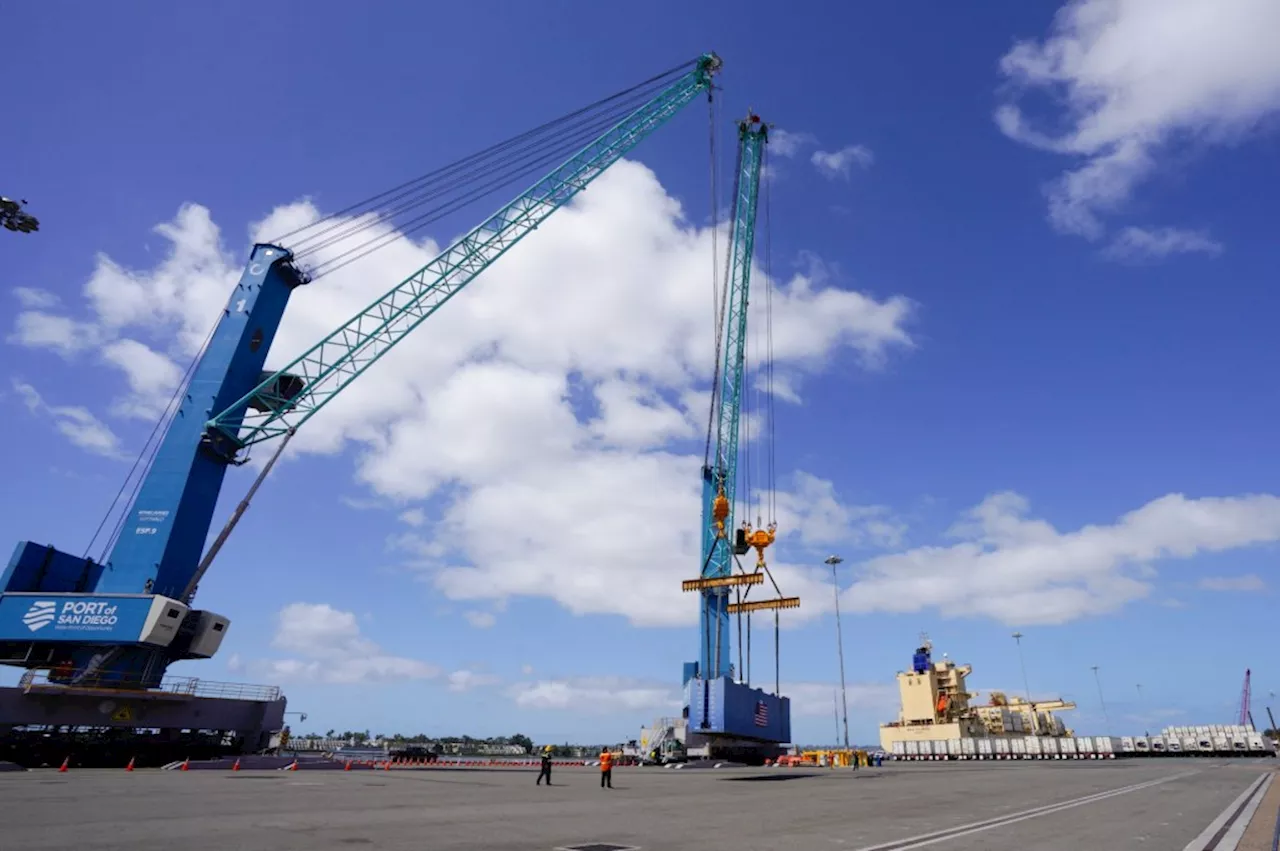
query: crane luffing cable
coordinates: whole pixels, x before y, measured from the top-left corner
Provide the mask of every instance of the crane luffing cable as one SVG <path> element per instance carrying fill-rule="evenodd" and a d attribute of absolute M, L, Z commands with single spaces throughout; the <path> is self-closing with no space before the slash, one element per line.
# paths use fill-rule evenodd
<path fill-rule="evenodd" d="M 128 507 L 133 504 L 159 450 L 163 435 L 169 423 L 180 407 L 179 402 L 185 392 L 196 369 L 216 330 L 218 323 L 216 319 L 181 376 L 165 406 L 157 418 L 149 435 L 133 461 L 120 486 L 83 553 L 84 558 L 88 558 L 95 543 L 118 505 L 123 507 L 96 560 L 103 563 L 122 532 L 128 516 Z M 134 486 L 122 504 L 121 499 L 129 488 L 131 480 Z M 135 481 L 134 473 L 138 473 Z"/>
<path fill-rule="evenodd" d="M 230 456 L 251 445 L 281 436 L 301 425 L 474 278 L 620 158 L 710 86 L 722 63 L 714 54 L 704 54 L 682 76 L 659 75 L 666 85 L 649 84 L 639 91 L 658 90 L 646 103 L 624 114 L 602 132 L 426 264 L 281 369 L 265 377 L 245 395 L 209 420 L 209 432 L 216 452 Z M 452 202 L 455 206 L 427 213 L 428 219 L 470 201 L 511 175 L 505 173 Z M 629 101 L 623 98 L 617 112 L 623 114 Z"/>
<path fill-rule="evenodd" d="M 639 108 L 697 62 L 692 59 L 649 79 L 455 162 L 398 185 L 281 236 L 276 243 L 288 245 L 298 261 L 318 260 L 308 271 L 313 280 L 345 266 L 403 238 L 493 192 L 537 173 L 553 162 L 564 158 Z M 373 229 L 373 235 L 335 255 L 321 258 L 325 251 Z M 421 210 L 415 217 L 397 223 L 398 216 Z"/>

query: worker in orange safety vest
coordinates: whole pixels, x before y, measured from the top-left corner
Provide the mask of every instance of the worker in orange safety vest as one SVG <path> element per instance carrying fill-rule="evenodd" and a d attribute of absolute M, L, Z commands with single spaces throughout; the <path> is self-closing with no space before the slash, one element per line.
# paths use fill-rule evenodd
<path fill-rule="evenodd" d="M 601 788 L 612 788 L 611 775 L 613 760 L 613 754 L 607 748 L 600 753 L 601 781 Z"/>

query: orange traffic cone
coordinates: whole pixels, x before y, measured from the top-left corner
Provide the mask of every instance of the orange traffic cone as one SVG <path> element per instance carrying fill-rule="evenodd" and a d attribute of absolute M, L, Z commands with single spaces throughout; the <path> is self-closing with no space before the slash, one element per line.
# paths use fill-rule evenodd
<path fill-rule="evenodd" d="M 135 769 L 135 760 L 132 756 L 124 770 L 128 772 L 133 772 Z"/>
<path fill-rule="evenodd" d="M 241 763 L 238 757 L 232 767 L 232 772 L 237 772 L 241 770 Z"/>
<path fill-rule="evenodd" d="M 352 764 L 350 760 L 347 760 L 346 762 L 343 770 L 348 772 L 352 770 L 351 769 Z"/>
<path fill-rule="evenodd" d="M 180 770 L 185 772 L 189 770 L 189 758 L 185 758 L 181 766 Z"/>
<path fill-rule="evenodd" d="M 69 769 L 69 757 L 66 757 L 58 770 L 61 773 L 66 773 Z"/>
<path fill-rule="evenodd" d="M 388 761 L 384 763 L 384 770 L 389 771 L 390 771 L 390 761 Z"/>
<path fill-rule="evenodd" d="M 287 769 L 293 771 L 298 770 L 298 762 L 296 758 Z"/>

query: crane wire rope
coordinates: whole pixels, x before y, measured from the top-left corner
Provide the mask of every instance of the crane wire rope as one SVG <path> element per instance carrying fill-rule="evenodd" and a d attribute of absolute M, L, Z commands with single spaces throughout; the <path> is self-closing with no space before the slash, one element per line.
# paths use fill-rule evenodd
<path fill-rule="evenodd" d="M 777 523 L 776 449 L 776 399 L 774 379 L 773 296 L 774 283 L 772 273 L 771 226 L 771 179 L 767 178 L 768 149 L 767 142 L 761 153 L 763 169 L 766 175 L 764 188 L 765 236 L 764 266 L 766 343 L 765 364 L 767 449 L 766 482 L 769 496 L 768 509 L 769 524 Z"/>
<path fill-rule="evenodd" d="M 141 464 L 142 471 L 134 482 L 125 506 L 107 539 L 97 561 L 102 564 L 118 538 L 128 513 L 128 508 L 134 501 L 159 449 L 160 442 L 157 437 L 163 435 L 176 412 L 176 404 L 187 388 L 195 369 L 208 346 L 219 322 L 215 321 L 187 367 L 131 466 L 83 553 L 83 557 L 87 558 Z"/>
<path fill-rule="evenodd" d="M 531 175 L 541 173 L 546 166 L 562 160 L 618 122 L 626 113 L 622 113 L 585 127 L 549 151 L 535 151 L 525 157 L 536 155 L 535 159 L 526 162 L 518 168 L 499 172 L 497 176 L 460 197 L 449 200 L 422 213 L 389 232 L 377 235 L 331 258 L 325 260 L 309 271 L 312 280 L 328 275 L 412 234 L 475 201 Z M 486 169 L 479 169 L 474 176 L 493 173 Z M 424 201 L 415 203 L 401 212 L 420 205 Z M 363 230 L 363 225 L 352 233 Z M 439 192 L 430 198 L 438 197 Z M 304 254 L 303 259 L 311 255 Z"/>
<path fill-rule="evenodd" d="M 335 246 L 378 226 L 391 223 L 391 232 L 380 232 L 320 262 L 308 272 L 314 281 L 409 235 L 480 198 L 540 170 L 555 159 L 567 157 L 634 112 L 672 82 L 673 76 L 686 70 L 693 62 L 687 62 L 645 81 L 445 167 L 433 171 L 279 237 L 280 243 L 298 235 L 292 246 L 297 260 L 313 259 Z M 394 221 L 397 217 L 452 194 L 456 196 L 397 226 Z M 379 203 L 393 205 L 373 212 Z M 553 130 L 561 131 L 557 136 L 548 135 Z M 354 218 L 340 218 L 355 213 Z"/>
<path fill-rule="evenodd" d="M 715 397 L 716 377 L 718 377 L 721 333 L 719 304 L 720 300 L 718 235 L 719 223 L 718 218 L 719 196 L 716 106 L 712 88 L 708 91 L 709 181 L 710 199 L 709 216 L 711 245 L 713 337 L 714 341 L 713 375 L 711 412 L 708 419 L 704 457 L 704 469 L 710 465 L 711 442 L 715 419 Z"/>
<path fill-rule="evenodd" d="M 361 233 L 388 222 L 403 213 L 419 207 L 473 181 L 479 176 L 492 176 L 495 166 L 488 163 L 481 163 L 458 175 L 451 175 L 449 180 L 413 195 L 398 205 L 385 209 L 371 219 L 346 222 L 330 227 L 326 231 L 345 225 L 346 229 L 310 245 L 295 244 L 295 259 L 306 259 Z M 576 143 L 588 141 L 616 122 L 619 113 L 610 113 L 589 123 L 585 123 L 576 128 L 571 137 L 559 137 L 537 143 L 521 151 L 521 156 L 504 160 L 498 168 L 508 169 L 511 164 L 537 157 L 536 161 L 524 163 L 513 175 L 504 179 L 504 184 L 523 176 L 548 159 L 569 153 Z M 367 245 L 387 236 L 380 234 L 362 244 Z"/>
<path fill-rule="evenodd" d="M 659 84 L 691 67 L 697 60 L 689 60 L 626 89 L 571 112 L 449 164 L 432 170 L 384 191 L 357 202 L 279 236 L 274 242 L 281 242 L 325 223 L 334 221 L 363 208 L 373 208 L 381 200 L 395 200 L 405 195 L 404 191 L 454 171 L 461 167 L 499 153 L 514 145 L 644 88 Z M 304 242 L 342 226 L 340 222 L 303 238 Z"/>

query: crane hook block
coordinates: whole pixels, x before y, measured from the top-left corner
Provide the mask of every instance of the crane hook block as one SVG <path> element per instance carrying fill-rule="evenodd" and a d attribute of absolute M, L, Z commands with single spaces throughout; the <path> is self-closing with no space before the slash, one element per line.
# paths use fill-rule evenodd
<path fill-rule="evenodd" d="M 725 522 L 728 517 L 730 510 L 730 504 L 728 499 L 723 490 L 720 490 L 713 502 L 713 518 L 717 532 L 717 537 L 725 537 Z"/>

